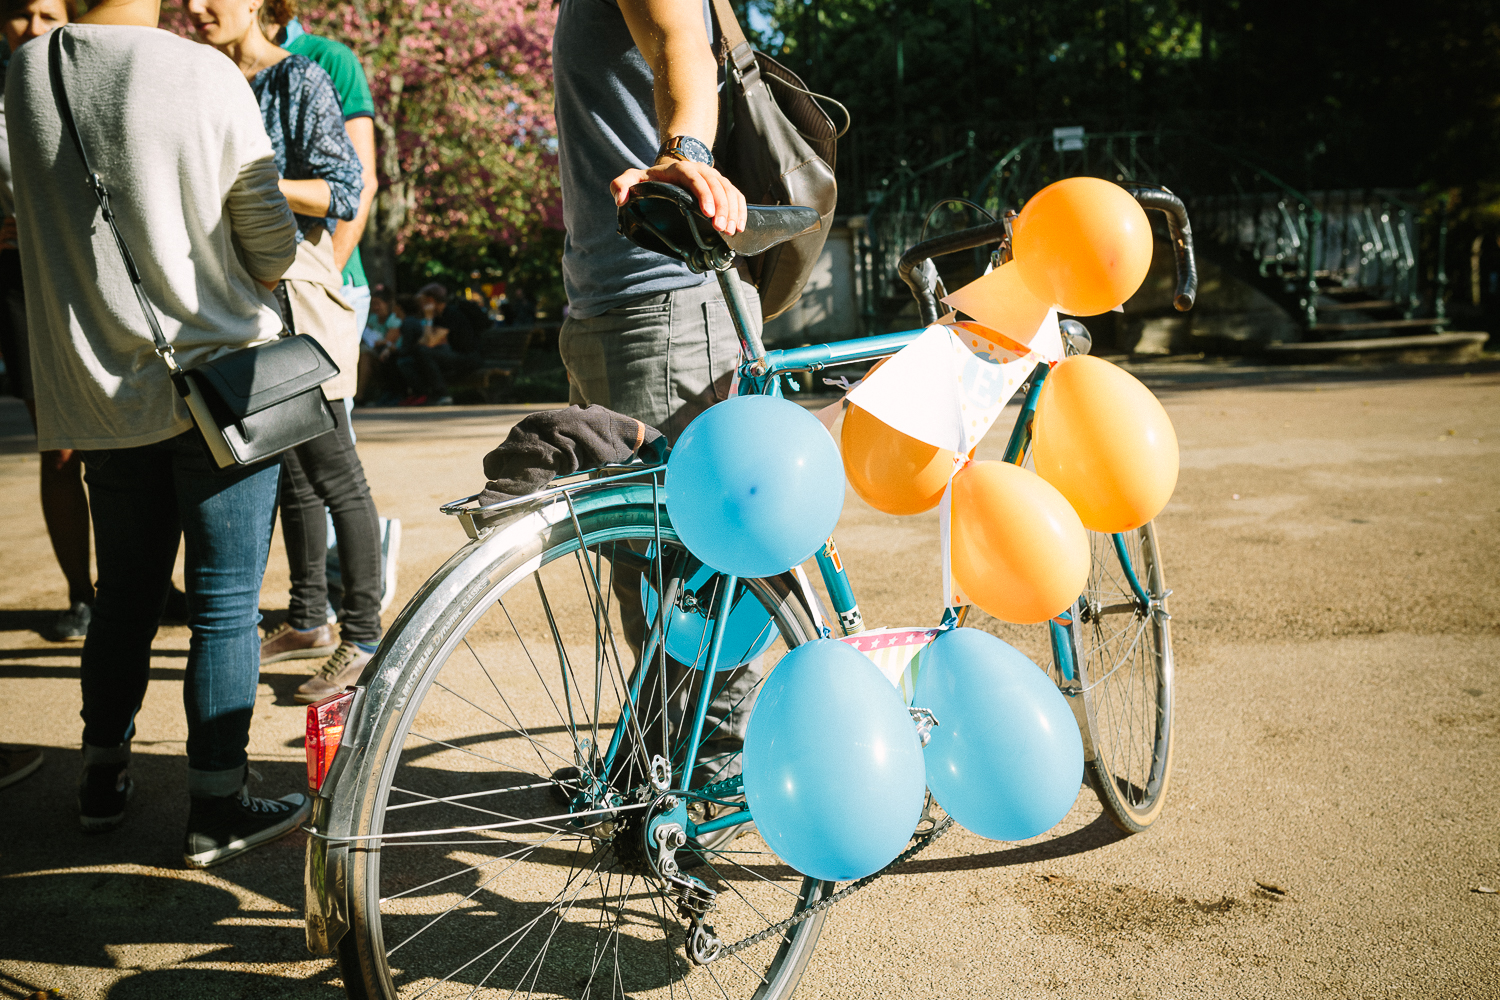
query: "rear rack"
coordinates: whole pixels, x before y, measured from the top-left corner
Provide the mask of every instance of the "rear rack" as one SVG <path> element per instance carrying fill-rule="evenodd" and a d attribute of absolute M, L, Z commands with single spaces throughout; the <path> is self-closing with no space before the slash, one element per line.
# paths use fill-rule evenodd
<path fill-rule="evenodd" d="M 486 505 L 475 503 L 482 494 L 475 494 L 445 503 L 439 508 L 442 513 L 458 518 L 469 538 L 476 539 L 484 532 L 515 512 L 531 509 L 554 499 L 571 495 L 573 491 L 621 481 L 664 476 L 666 464 L 650 465 L 638 461 L 623 465 L 610 465 L 581 471 L 559 479 L 547 487 L 534 493 Z"/>

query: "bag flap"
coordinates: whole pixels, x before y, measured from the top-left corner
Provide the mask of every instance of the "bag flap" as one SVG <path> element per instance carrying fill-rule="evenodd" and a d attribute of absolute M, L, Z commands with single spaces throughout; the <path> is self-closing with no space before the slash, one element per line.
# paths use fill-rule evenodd
<path fill-rule="evenodd" d="M 198 377 L 219 396 L 227 410 L 240 419 L 318 386 L 339 374 L 340 370 L 320 345 L 309 335 L 285 337 L 263 346 L 241 349 L 190 369 L 188 374 Z"/>

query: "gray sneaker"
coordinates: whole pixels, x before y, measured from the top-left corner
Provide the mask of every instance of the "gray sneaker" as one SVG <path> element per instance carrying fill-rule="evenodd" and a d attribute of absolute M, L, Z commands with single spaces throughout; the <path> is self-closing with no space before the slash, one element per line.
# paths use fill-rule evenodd
<path fill-rule="evenodd" d="M 82 640 L 86 638 L 92 615 L 91 605 L 81 601 L 74 601 L 68 610 L 60 613 L 46 637 L 52 641 L 71 641 Z"/>
<path fill-rule="evenodd" d="M 338 648 L 317 673 L 299 686 L 293 697 L 300 704 L 312 704 L 343 690 L 357 681 L 374 654 L 365 652 L 352 642 L 345 641 L 340 643 Z"/>

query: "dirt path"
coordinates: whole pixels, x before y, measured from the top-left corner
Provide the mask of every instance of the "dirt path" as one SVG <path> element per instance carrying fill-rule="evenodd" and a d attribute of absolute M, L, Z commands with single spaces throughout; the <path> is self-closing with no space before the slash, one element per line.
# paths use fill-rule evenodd
<path fill-rule="evenodd" d="M 1150 373 L 1182 438 L 1179 491 L 1159 522 L 1173 610 L 1178 671 L 1175 769 L 1166 814 L 1149 834 L 1118 837 L 1087 790 L 1057 830 L 1026 845 L 992 843 L 956 831 L 909 867 L 833 910 L 798 997 L 1499 997 L 1500 897 L 1473 890 L 1500 886 L 1500 509 L 1500 375 L 1306 372 L 1294 379 L 1210 366 L 1161 366 Z M 76 830 L 77 646 L 47 644 L 37 633 L 64 596 L 36 503 L 36 463 L 19 404 L 0 401 L 0 741 L 42 743 L 49 760 L 35 776 L 0 792 L 0 996 L 54 987 L 70 998 L 342 996 L 329 961 L 308 958 L 301 942 L 301 835 L 204 874 L 182 871 L 182 673 L 188 630 L 162 630 L 136 746 L 138 791 L 127 825 L 107 838 L 85 838 Z M 479 458 L 522 411 L 518 407 L 360 415 L 361 450 L 380 509 L 405 523 L 399 605 L 459 543 L 462 532 L 434 508 L 480 487 Z M 838 538 L 870 625 L 929 623 L 938 603 L 935 517 L 896 519 L 871 511 L 851 495 Z M 267 668 L 252 733 L 252 757 L 275 795 L 302 782 L 302 711 L 289 697 L 303 675 L 294 662 Z M 287 576 L 278 538 L 261 606 L 284 609 Z M 1040 655 L 1042 632 L 1000 627 L 1019 646 Z"/>

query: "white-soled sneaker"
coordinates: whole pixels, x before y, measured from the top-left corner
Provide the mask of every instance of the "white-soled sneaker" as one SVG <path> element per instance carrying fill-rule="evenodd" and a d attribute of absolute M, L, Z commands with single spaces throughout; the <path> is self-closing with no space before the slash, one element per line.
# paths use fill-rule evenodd
<path fill-rule="evenodd" d="M 225 862 L 247 851 L 281 837 L 298 828 L 311 812 L 311 801 L 303 793 L 293 793 L 276 800 L 257 798 L 250 795 L 246 785 L 237 793 L 225 797 L 192 795 L 187 831 L 184 843 L 184 860 L 189 867 L 205 868 Z"/>
<path fill-rule="evenodd" d="M 134 783 L 129 774 L 126 762 L 85 765 L 79 784 L 78 795 L 81 828 L 86 833 L 106 833 L 118 827 L 124 821 L 127 804 L 134 792 Z"/>
<path fill-rule="evenodd" d="M 381 518 L 382 588 L 380 610 L 383 614 L 389 607 L 395 598 L 397 586 L 397 574 L 402 531 L 401 520 Z"/>

